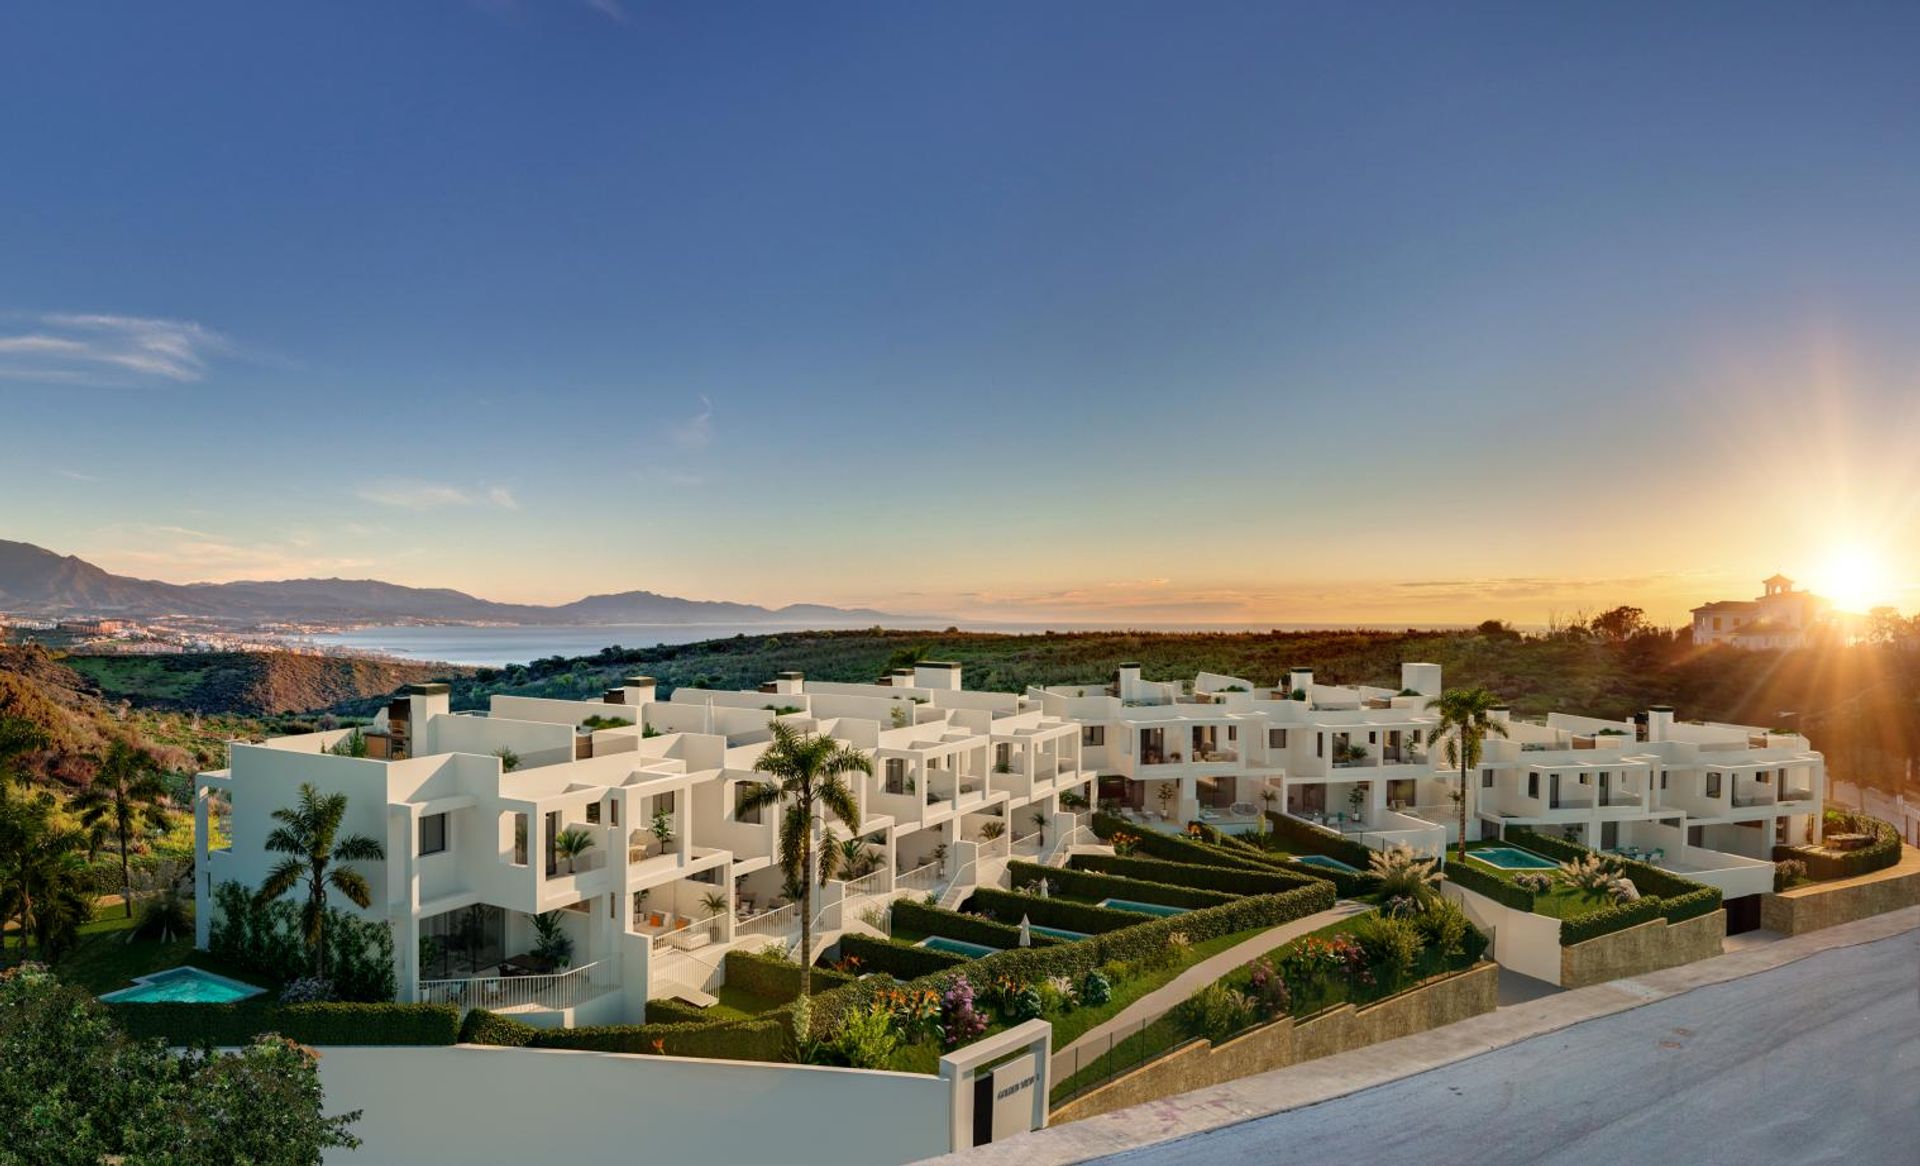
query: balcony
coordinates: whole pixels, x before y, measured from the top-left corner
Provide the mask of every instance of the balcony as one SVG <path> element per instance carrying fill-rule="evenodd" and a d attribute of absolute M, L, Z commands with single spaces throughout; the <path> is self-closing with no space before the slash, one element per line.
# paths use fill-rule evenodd
<path fill-rule="evenodd" d="M 518 1010 L 565 1010 L 613 990 L 598 961 L 557 973 L 541 974 L 526 969 L 533 966 L 528 957 L 515 957 L 499 966 L 510 973 L 505 975 L 419 981 L 418 998 L 420 1002 L 507 1012 Z"/>

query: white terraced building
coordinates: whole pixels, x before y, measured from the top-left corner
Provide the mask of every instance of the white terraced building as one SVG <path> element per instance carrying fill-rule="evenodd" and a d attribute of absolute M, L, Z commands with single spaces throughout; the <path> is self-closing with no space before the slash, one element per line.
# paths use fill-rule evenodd
<path fill-rule="evenodd" d="M 700 997 L 718 982 L 726 949 L 798 938 L 800 919 L 785 897 L 777 860 L 777 810 L 740 821 L 736 809 L 777 718 L 866 751 L 876 760 L 872 778 L 854 777 L 860 830 L 880 860 L 873 873 L 816 890 L 816 948 L 862 924 L 860 914 L 898 894 L 943 892 L 957 899 L 976 882 L 997 881 L 1011 855 L 1050 858 L 1084 836 L 1083 819 L 1061 805 L 1091 795 L 1076 727 L 1013 695 L 961 691 L 959 666 L 929 662 L 871 684 L 816 684 L 790 672 L 750 693 L 681 688 L 662 702 L 651 679 L 636 676 L 595 702 L 494 695 L 486 713 L 453 713 L 445 685 L 411 685 L 374 721 L 365 758 L 329 752 L 354 730 L 334 730 L 231 745 L 229 768 L 199 775 L 195 802 L 203 904 L 225 880 L 257 888 L 277 858 L 263 849 L 273 810 L 292 805 L 302 782 L 349 798 L 343 830 L 381 841 L 386 861 L 359 864 L 375 892 L 369 915 L 393 926 L 400 999 L 462 1000 L 547 1025 L 639 1021 L 650 996 Z M 572 967 L 560 973 L 533 965 L 534 914 L 554 911 L 575 946 Z M 594 845 L 569 861 L 554 840 L 569 829 L 587 832 Z M 207 850 L 209 817 L 227 814 L 228 847 Z M 201 911 L 197 941 L 206 946 L 213 911 Z"/>

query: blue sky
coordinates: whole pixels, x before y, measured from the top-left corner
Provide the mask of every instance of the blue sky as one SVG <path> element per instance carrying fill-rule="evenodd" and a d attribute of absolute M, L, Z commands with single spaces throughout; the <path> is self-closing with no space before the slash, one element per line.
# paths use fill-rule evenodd
<path fill-rule="evenodd" d="M 18 4 L 0 15 L 0 432 L 0 533 L 169 580 L 343 573 L 539 601 L 628 588 L 774 603 L 809 600 L 1009 618 L 1138 620 L 1521 619 L 1633 600 L 1665 617 L 1781 568 L 1817 583 L 1831 561 L 1873 558 L 1883 597 L 1902 600 L 1914 530 L 1920 159 L 1919 9 L 1887 5 L 703 4 L 448 2 L 323 6 Z"/>

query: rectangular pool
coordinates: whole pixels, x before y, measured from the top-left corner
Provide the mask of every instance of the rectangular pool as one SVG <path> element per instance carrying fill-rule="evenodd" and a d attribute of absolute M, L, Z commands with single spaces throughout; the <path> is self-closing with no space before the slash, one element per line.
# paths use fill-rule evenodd
<path fill-rule="evenodd" d="M 1089 937 L 1088 933 L 1037 925 L 1029 924 L 1030 933 L 1047 936 L 1068 941 L 1078 941 Z"/>
<path fill-rule="evenodd" d="M 1468 851 L 1468 857 L 1503 871 L 1526 870 L 1556 870 L 1560 865 L 1556 862 L 1514 847 L 1490 847 Z"/>
<path fill-rule="evenodd" d="M 931 936 L 920 941 L 916 946 L 946 953 L 977 958 L 996 953 L 999 949 L 984 945 L 940 936 Z"/>
<path fill-rule="evenodd" d="M 1158 916 L 1170 916 L 1187 913 L 1190 909 L 1114 898 L 1103 899 L 1098 905 L 1113 909 Z"/>
<path fill-rule="evenodd" d="M 1328 856 L 1316 854 L 1305 854 L 1292 857 L 1295 863 L 1357 874 L 1361 873 L 1359 869 L 1340 860 Z"/>
<path fill-rule="evenodd" d="M 107 994 L 100 998 L 103 1002 L 126 1003 L 183 1002 L 194 1003 L 228 1003 L 259 995 L 265 990 L 189 966 L 184 966 L 135 978 L 134 986 Z"/>

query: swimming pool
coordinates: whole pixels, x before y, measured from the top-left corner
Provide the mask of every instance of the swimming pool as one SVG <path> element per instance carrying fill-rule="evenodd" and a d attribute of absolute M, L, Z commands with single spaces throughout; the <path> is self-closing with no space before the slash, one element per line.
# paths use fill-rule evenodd
<path fill-rule="evenodd" d="M 1361 873 L 1359 869 L 1344 862 L 1325 855 L 1314 854 L 1294 855 L 1293 861 L 1299 864 L 1313 866 L 1356 874 Z"/>
<path fill-rule="evenodd" d="M 1494 868 L 1505 871 L 1522 870 L 1553 870 L 1558 868 L 1558 863 L 1526 851 L 1511 847 L 1490 847 L 1468 851 L 1468 856 Z"/>
<path fill-rule="evenodd" d="M 1044 935 L 1062 940 L 1075 941 L 1090 937 L 1087 933 L 1038 925 L 1029 924 L 1030 933 Z"/>
<path fill-rule="evenodd" d="M 103 1002 L 132 1003 L 183 1002 L 198 1003 L 227 1003 L 249 998 L 260 994 L 265 990 L 189 966 L 184 966 L 136 978 L 134 986 L 107 994 L 100 998 Z"/>
<path fill-rule="evenodd" d="M 1114 898 L 1101 900 L 1099 906 L 1138 913 L 1159 916 L 1171 916 L 1186 913 L 1190 909 Z"/>
<path fill-rule="evenodd" d="M 941 936 L 931 936 L 920 941 L 916 946 L 947 953 L 977 958 L 996 953 L 1000 949 Z"/>

